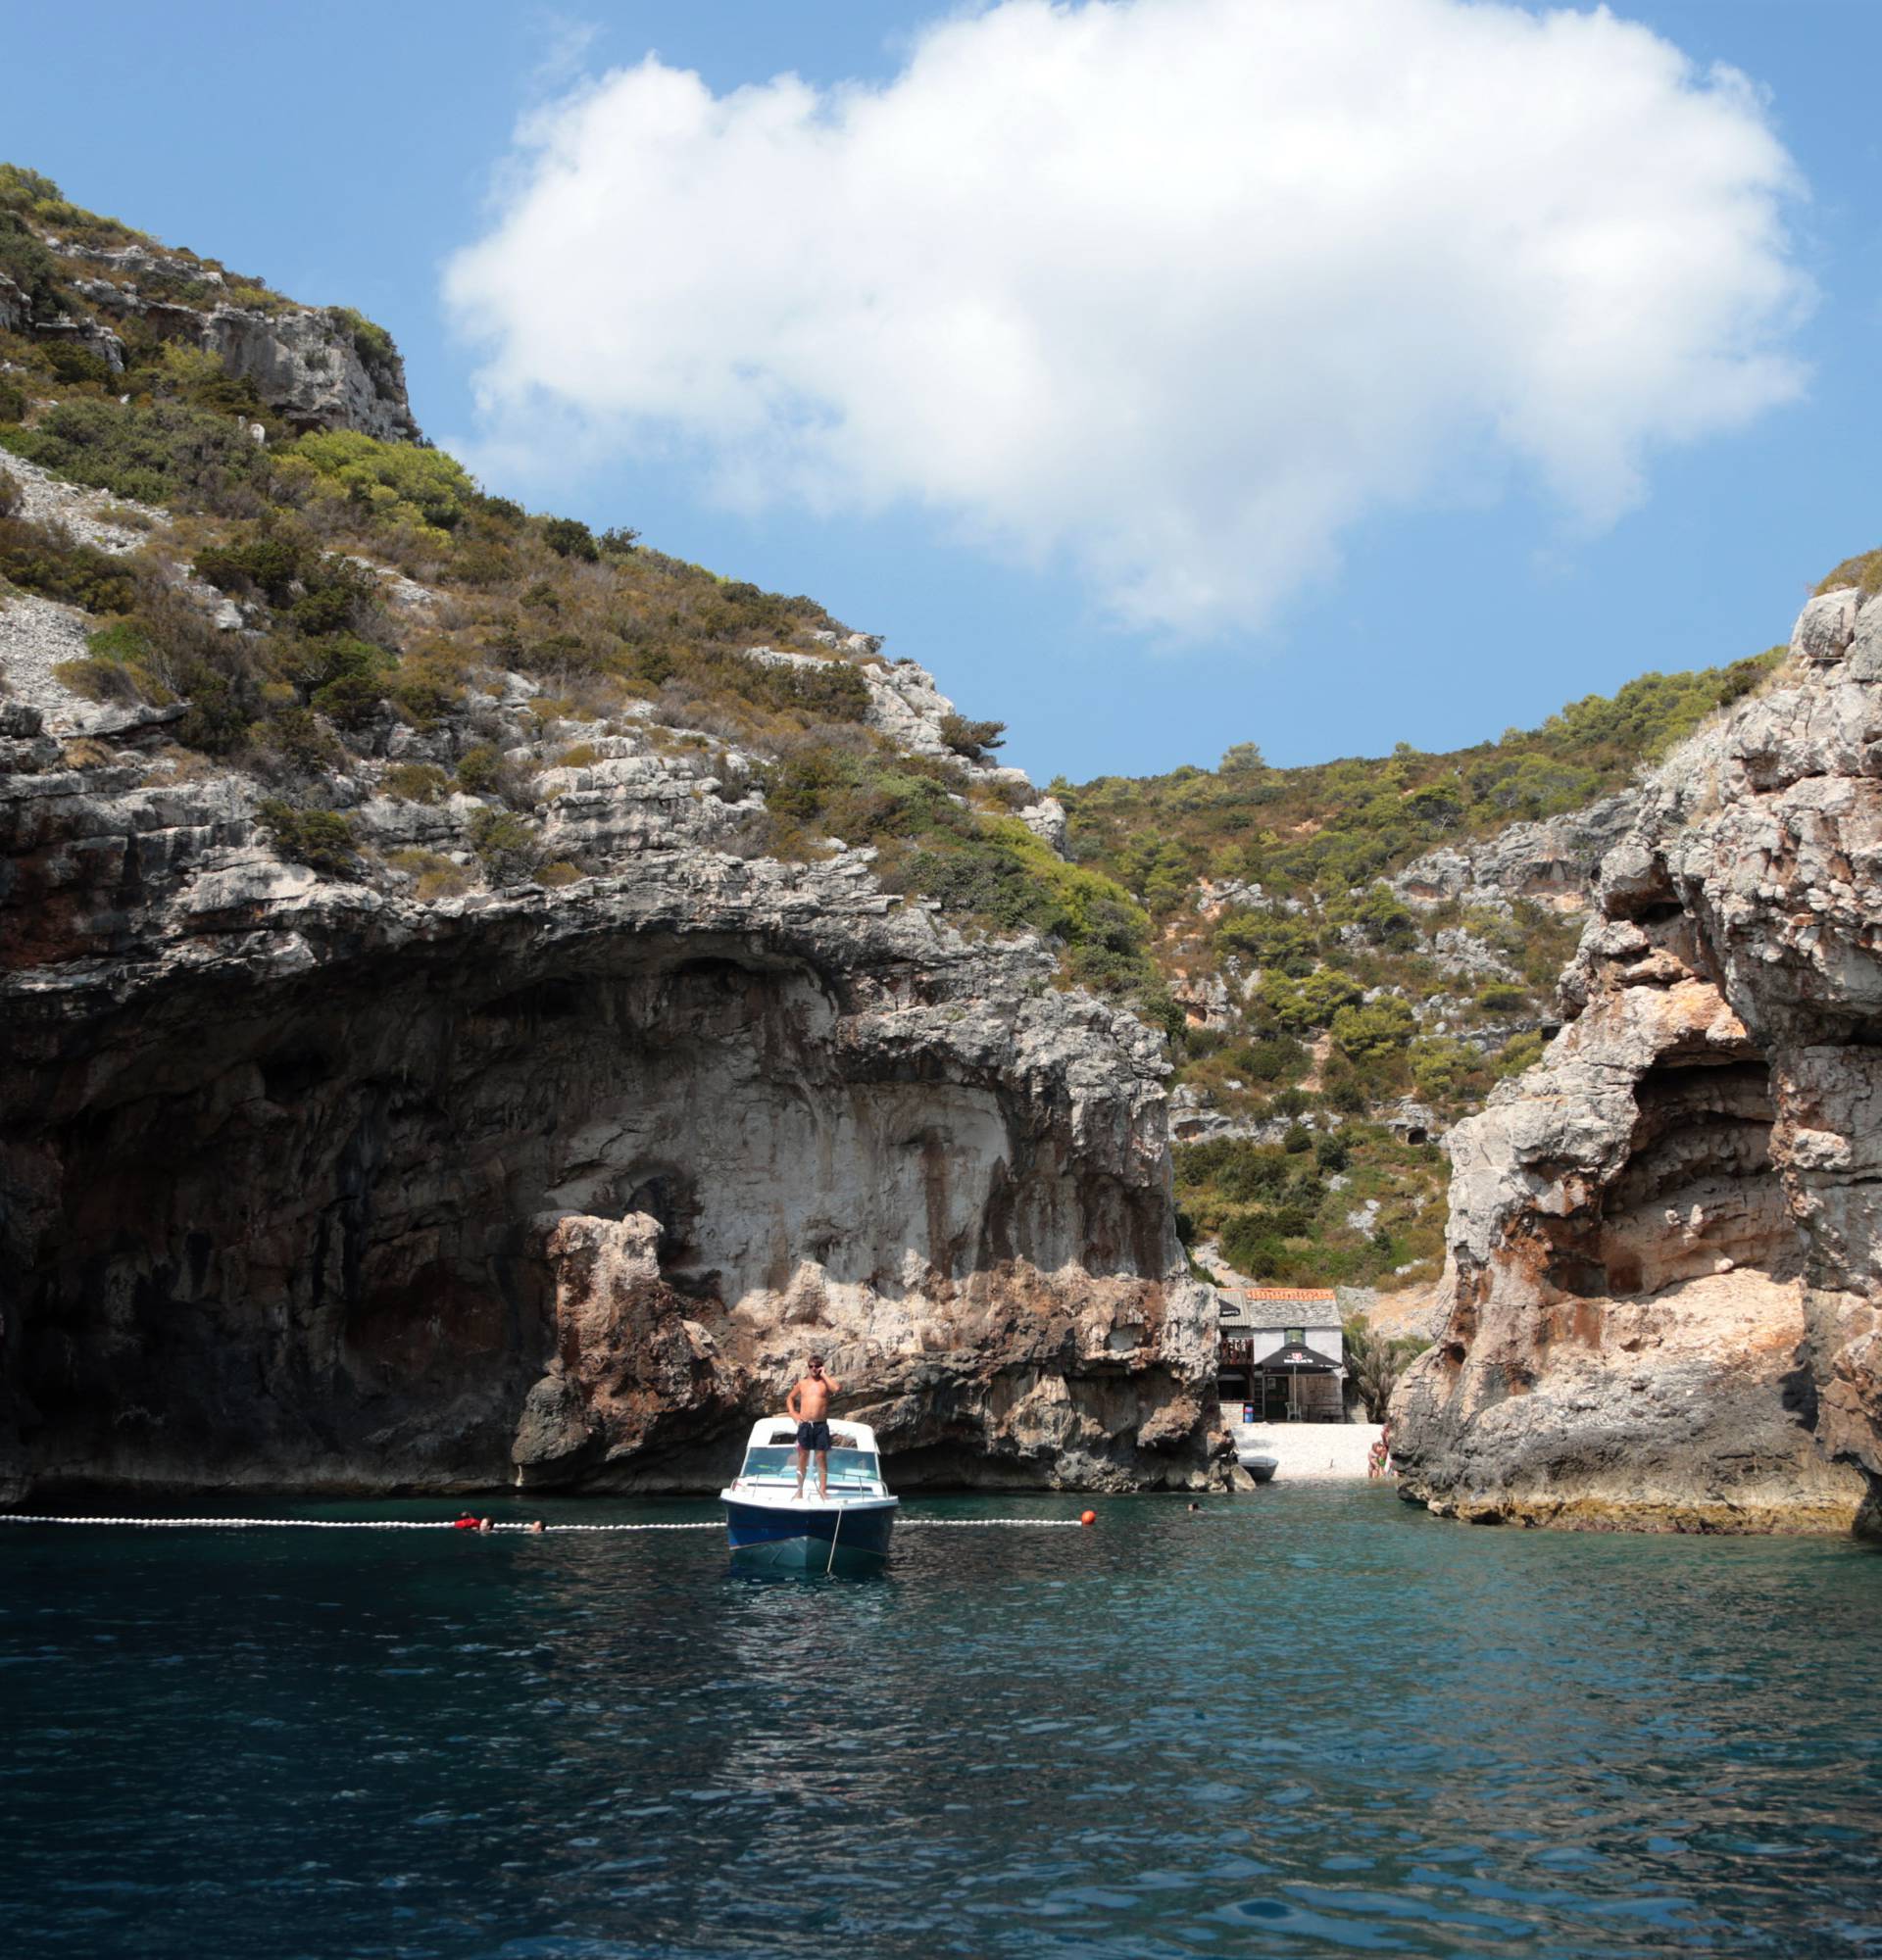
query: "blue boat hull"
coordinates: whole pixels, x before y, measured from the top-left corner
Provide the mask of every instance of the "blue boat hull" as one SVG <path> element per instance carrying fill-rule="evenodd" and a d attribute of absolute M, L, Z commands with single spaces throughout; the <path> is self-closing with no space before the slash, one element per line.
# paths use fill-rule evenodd
<path fill-rule="evenodd" d="M 854 1576 L 881 1572 L 888 1560 L 895 1509 L 891 1506 L 868 1510 L 747 1505 L 728 1498 L 725 1503 L 732 1562 L 738 1570 L 800 1574 L 833 1573 Z"/>

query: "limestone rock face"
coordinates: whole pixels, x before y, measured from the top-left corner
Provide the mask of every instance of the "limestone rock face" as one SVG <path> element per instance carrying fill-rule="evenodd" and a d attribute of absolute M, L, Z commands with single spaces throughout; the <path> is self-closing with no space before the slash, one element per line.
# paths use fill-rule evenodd
<path fill-rule="evenodd" d="M 1676 753 L 1647 791 L 1632 830 L 1603 860 L 1596 911 L 1562 988 L 1570 1022 L 1536 1066 L 1450 1135 L 1453 1180 L 1444 1334 L 1398 1393 L 1394 1441 L 1407 1494 L 1463 1516 L 1687 1529 L 1846 1529 L 1882 1485 L 1882 1249 L 1876 1104 L 1882 1066 L 1882 606 L 1848 590 L 1809 604 L 1776 683 Z"/>
<path fill-rule="evenodd" d="M 1626 835 L 1638 812 L 1638 796 L 1629 790 L 1601 799 L 1583 809 L 1537 821 L 1513 823 L 1488 838 L 1461 847 L 1445 847 L 1416 859 L 1391 881 L 1394 891 L 1412 904 L 1428 905 L 1459 899 L 1478 905 L 1526 898 L 1572 912 L 1582 910 L 1604 854 Z"/>
<path fill-rule="evenodd" d="M 232 304 L 222 297 L 224 279 L 199 263 L 143 243 L 109 249 L 48 238 L 64 254 L 96 269 L 97 276 L 78 280 L 74 288 L 89 317 L 36 315 L 25 293 L 0 278 L 0 327 L 38 338 L 71 341 L 98 354 L 115 372 L 124 367 L 123 338 L 112 326 L 135 318 L 167 340 L 192 345 L 217 356 L 230 375 L 252 381 L 260 398 L 300 431 L 346 428 L 386 440 L 420 440 L 409 403 L 402 360 L 389 342 L 367 344 L 356 334 L 353 319 L 342 311 L 276 304 L 264 307 Z"/>
<path fill-rule="evenodd" d="M 261 786 L 234 773 L 171 771 L 137 729 L 65 750 L 26 702 L 8 707 L 0 820 L 0 1488 L 10 1494 L 122 1486 L 451 1490 L 503 1484 L 698 1490 L 724 1478 L 746 1424 L 773 1408 L 815 1346 L 846 1388 L 842 1410 L 878 1425 L 898 1481 L 1126 1488 L 1212 1477 L 1213 1306 L 1187 1274 L 1172 1223 L 1162 1046 L 1130 1015 L 1054 986 L 1051 955 L 1037 944 L 968 941 L 875 886 L 866 852 L 796 866 L 717 849 L 725 810 L 683 751 L 667 773 L 609 756 L 543 779 L 545 836 L 575 830 L 606 870 L 559 891 L 530 884 L 423 901 L 406 884 L 334 879 L 277 858 L 256 821 Z M 402 805 L 339 781 L 361 836 L 462 846 L 465 804 Z"/>
<path fill-rule="evenodd" d="M 262 401 L 279 412 L 298 429 L 353 429 L 382 440 L 418 440 L 420 432 L 409 406 L 402 359 L 391 350 L 368 364 L 343 320 L 322 310 L 294 309 L 279 313 L 247 312 L 224 305 L 201 316 L 195 337 L 233 376 L 250 380 Z"/>

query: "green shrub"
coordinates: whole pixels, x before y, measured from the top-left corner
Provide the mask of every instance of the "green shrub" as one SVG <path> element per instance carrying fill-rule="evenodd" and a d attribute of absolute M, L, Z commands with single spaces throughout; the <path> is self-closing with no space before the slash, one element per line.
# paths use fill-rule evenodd
<path fill-rule="evenodd" d="M 328 316 L 346 332 L 363 367 L 376 378 L 388 378 L 397 368 L 397 351 L 392 337 L 388 331 L 351 308 L 336 306 L 326 309 Z"/>
<path fill-rule="evenodd" d="M 126 348 L 127 368 L 121 392 L 147 386 L 155 397 L 224 416 L 239 416 L 251 422 L 271 419 L 250 379 L 229 373 L 215 353 L 172 341 L 147 348 L 133 340 Z"/>
<path fill-rule="evenodd" d="M 100 401 L 69 401 L 56 406 L 33 428 L 0 428 L 0 445 L 69 479 L 139 501 L 218 506 L 238 487 L 265 483 L 269 466 L 266 453 L 231 419 L 175 403 L 140 408 Z"/>
<path fill-rule="evenodd" d="M 135 597 L 135 581 L 122 561 L 87 545 L 72 543 L 39 526 L 17 517 L 0 517 L 0 578 L 18 589 L 71 605 L 98 614 L 128 612 Z"/>
<path fill-rule="evenodd" d="M 293 683 L 308 704 L 343 725 L 354 726 L 373 717 L 385 696 L 387 678 L 395 665 L 395 658 L 376 645 L 346 635 L 334 635 L 322 638 L 294 640 L 283 645 L 276 670 Z"/>
<path fill-rule="evenodd" d="M 283 458 L 313 482 L 345 496 L 362 515 L 377 523 L 452 531 L 481 500 L 474 483 L 455 460 L 439 451 L 378 440 L 351 429 L 304 434 Z"/>
<path fill-rule="evenodd" d="M 1118 857 L 1117 869 L 1120 879 L 1155 915 L 1163 916 L 1184 906 L 1194 881 L 1194 870 L 1189 852 L 1175 840 L 1149 834 L 1134 840 Z"/>
<path fill-rule="evenodd" d="M 1258 998 L 1260 1008 L 1292 1032 L 1304 1032 L 1330 1026 L 1341 1011 L 1350 1011 L 1362 1002 L 1364 990 L 1350 976 L 1324 966 L 1297 981 L 1282 973 L 1264 973 Z"/>
<path fill-rule="evenodd" d="M 0 373 L 0 423 L 18 423 L 26 414 L 27 398 L 24 389 L 9 376 Z M 0 514 L 4 514 L 4 507 L 0 507 Z"/>
<path fill-rule="evenodd" d="M 415 880 L 414 897 L 424 903 L 461 895 L 470 889 L 471 880 L 463 868 L 447 857 L 422 848 L 404 848 L 391 853 L 387 859 L 388 866 Z"/>
<path fill-rule="evenodd" d="M 54 382 L 64 387 L 104 389 L 114 381 L 114 370 L 105 357 L 79 341 L 59 339 L 39 344 L 40 359 Z"/>
<path fill-rule="evenodd" d="M 1829 592 L 1854 586 L 1866 598 L 1882 591 L 1882 550 L 1874 550 L 1855 556 L 1840 563 L 1815 588 L 1815 596 L 1821 596 Z"/>
<path fill-rule="evenodd" d="M 1503 1046 L 1492 1063 L 1493 1072 L 1499 1080 L 1524 1073 L 1541 1059 L 1546 1044 L 1544 1036 L 1538 1030 L 1515 1035 Z"/>
<path fill-rule="evenodd" d="M 63 201 L 63 193 L 55 181 L 39 172 L 11 163 L 0 163 L 0 207 L 15 210 L 29 210 L 38 203 Z"/>
<path fill-rule="evenodd" d="M 414 880 L 416 897 L 424 902 L 445 897 L 459 896 L 470 889 L 472 881 L 465 869 L 449 858 L 424 848 L 409 847 L 393 851 L 385 859 L 388 867 Z"/>
<path fill-rule="evenodd" d="M 506 778 L 504 756 L 494 745 L 486 743 L 470 747 L 459 760 L 456 772 L 459 788 L 467 794 L 480 796 L 501 794 Z"/>
<path fill-rule="evenodd" d="M 132 674 L 122 663 L 96 659 L 83 659 L 56 662 L 52 668 L 53 676 L 72 691 L 93 702 L 109 705 L 126 705 L 139 701 L 142 697 Z"/>
<path fill-rule="evenodd" d="M 340 873 L 352 867 L 357 854 L 349 819 L 339 812 L 318 809 L 298 809 L 279 799 L 269 799 L 260 807 L 260 821 L 272 836 L 278 854 L 322 872 Z"/>
<path fill-rule="evenodd" d="M 429 728 L 464 703 L 465 688 L 447 662 L 421 656 L 414 660 L 403 660 L 387 685 L 387 696 L 396 708 L 417 726 Z"/>
<path fill-rule="evenodd" d="M 1424 1101 L 1448 1105 L 1487 1088 L 1487 1075 L 1481 1055 L 1471 1045 L 1447 1037 L 1430 1037 L 1413 1041 L 1407 1052 L 1414 1089 Z"/>
<path fill-rule="evenodd" d="M 442 800 L 449 786 L 449 779 L 443 769 L 433 764 L 415 762 L 399 762 L 388 766 L 381 779 L 380 787 L 383 794 L 398 801 L 423 805 L 435 805 Z"/>
<path fill-rule="evenodd" d="M 1027 865 L 990 841 L 974 839 L 951 851 L 921 853 L 910 861 L 909 880 L 912 888 L 939 901 L 945 909 L 970 915 L 993 930 L 1010 933 L 1029 930 L 1064 939 L 1071 929 L 1071 915 L 1051 889 L 1036 879 Z"/>
<path fill-rule="evenodd" d="M 764 678 L 756 692 L 777 706 L 796 709 L 821 721 L 864 721 L 871 704 L 868 686 L 860 669 L 846 662 L 830 662 L 811 665 L 762 666 L 757 669 Z"/>
<path fill-rule="evenodd" d="M 296 774 L 309 779 L 317 779 L 343 771 L 347 761 L 346 751 L 328 724 L 310 708 L 288 707 L 277 710 L 247 731 L 265 748 L 280 758 Z"/>
<path fill-rule="evenodd" d="M 0 209 L 0 270 L 25 291 L 33 314 L 50 313 L 60 310 L 62 298 L 54 258 L 14 210 Z"/>
<path fill-rule="evenodd" d="M 386 703 L 382 671 L 376 667 L 339 675 L 315 690 L 310 697 L 310 706 L 342 727 L 355 728 L 363 726 L 374 718 Z"/>
<path fill-rule="evenodd" d="M 926 838 L 943 831 L 966 832 L 971 826 L 970 815 L 954 801 L 948 777 L 926 773 L 909 760 L 871 749 L 850 750 L 814 742 L 788 747 L 776 761 L 764 767 L 757 777 L 770 810 L 794 825 L 811 826 L 854 844 L 872 840 Z"/>
<path fill-rule="evenodd" d="M 202 548 L 196 555 L 194 568 L 200 577 L 223 592 L 260 594 L 274 604 L 287 603 L 308 560 L 306 545 L 284 533 L 267 530 Z"/>
<path fill-rule="evenodd" d="M 1006 723 L 993 720 L 972 720 L 956 713 L 950 713 L 943 717 L 940 729 L 941 739 L 948 748 L 967 760 L 977 762 L 983 760 L 987 753 L 1003 746 Z"/>
<path fill-rule="evenodd" d="M 1332 899 L 1325 907 L 1326 918 L 1334 925 L 1356 924 L 1377 946 L 1398 949 L 1414 944 L 1418 936 L 1417 920 L 1409 906 L 1382 881 L 1375 881 L 1362 893 Z"/>
<path fill-rule="evenodd" d="M 1264 969 L 1299 978 L 1311 974 L 1318 963 L 1318 933 L 1309 920 L 1283 912 L 1241 909 L 1225 911 L 1215 925 L 1213 936 L 1217 952 L 1243 955 Z"/>
<path fill-rule="evenodd" d="M 548 547 L 560 557 L 576 559 L 590 564 L 598 562 L 601 553 L 588 526 L 579 520 L 566 517 L 549 517 L 543 523 L 543 538 Z"/>
<path fill-rule="evenodd" d="M 1387 996 L 1373 1002 L 1341 1007 L 1333 1016 L 1329 1030 L 1336 1045 L 1355 1061 L 1374 1060 L 1404 1050 L 1415 1034 L 1417 1023 L 1412 1007 L 1400 997 Z"/>
<path fill-rule="evenodd" d="M 157 675 L 158 658 L 148 630 L 135 618 L 123 617 L 87 636 L 88 659 L 57 663 L 53 672 L 65 685 L 96 702 L 118 704 L 144 702 L 162 705 L 174 701 L 174 695 Z"/>
<path fill-rule="evenodd" d="M 470 829 L 470 843 L 492 883 L 515 884 L 530 878 L 539 859 L 539 837 L 534 827 L 513 812 L 486 807 L 472 813 Z"/>
<path fill-rule="evenodd" d="M 1298 1079 L 1306 1071 L 1311 1058 L 1309 1051 L 1300 1043 L 1285 1035 L 1275 1034 L 1237 1044 L 1225 1054 L 1224 1060 L 1236 1076 L 1261 1084 L 1277 1084 Z"/>

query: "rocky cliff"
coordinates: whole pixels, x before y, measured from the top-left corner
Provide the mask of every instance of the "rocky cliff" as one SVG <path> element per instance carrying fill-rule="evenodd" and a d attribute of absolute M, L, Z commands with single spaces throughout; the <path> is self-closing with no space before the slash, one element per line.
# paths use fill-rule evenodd
<path fill-rule="evenodd" d="M 162 246 L 155 239 L 64 204 L 50 181 L 0 165 L 0 334 L 88 357 L 112 376 L 124 373 L 128 350 L 146 359 L 166 345 L 213 355 L 230 380 L 250 386 L 257 402 L 294 431 L 351 429 L 385 440 L 417 441 L 420 433 L 409 405 L 403 364 L 389 335 L 349 309 L 301 307 L 252 280 L 230 276 L 217 262 Z"/>
<path fill-rule="evenodd" d="M 1762 692 L 1685 745 L 1656 775 L 1629 835 L 1604 858 L 1594 917 L 1563 986 L 1569 1022 L 1539 1064 L 1454 1132 L 1445 1324 L 1439 1345 L 1416 1364 L 1395 1400 L 1395 1444 L 1407 1495 L 1462 1518 L 1673 1529 L 1842 1529 L 1875 1521 L 1882 1483 L 1882 1354 L 1874 1102 L 1882 1079 L 1882 604 L 1850 587 L 1814 599 L 1799 620 L 1788 663 Z"/>
<path fill-rule="evenodd" d="M 1170 1206 L 1162 1043 L 1126 1012 L 1061 986 L 1052 950 L 1036 938 L 963 935 L 925 899 L 881 889 L 871 850 L 826 846 L 802 864 L 752 855 L 755 760 L 721 738 L 661 724 L 644 699 L 579 721 L 524 674 L 485 671 L 469 707 L 417 722 L 382 703 L 354 718 L 321 790 L 346 850 L 309 850 L 265 775 L 173 745 L 186 701 L 89 701 L 70 688 L 95 619 L 42 597 L 0 595 L 0 1484 L 9 1498 L 89 1488 L 458 1489 L 507 1484 L 663 1491 L 714 1485 L 743 1425 L 774 1404 L 814 1347 L 894 1454 L 896 1482 L 1130 1488 L 1212 1475 L 1213 1304 L 1187 1277 Z M 862 669 L 863 740 L 929 744 L 952 708 L 920 669 L 880 660 L 871 641 L 832 634 L 808 665 Z M 163 520 L 11 464 L 36 515 L 105 556 L 151 552 Z M 432 631 L 451 595 L 379 570 L 374 632 Z M 238 607 L 179 573 L 167 591 L 208 633 L 260 642 Z M 473 750 L 528 788 L 527 818 L 447 780 Z M 959 794 L 1026 801 L 1018 772 L 961 769 Z"/>

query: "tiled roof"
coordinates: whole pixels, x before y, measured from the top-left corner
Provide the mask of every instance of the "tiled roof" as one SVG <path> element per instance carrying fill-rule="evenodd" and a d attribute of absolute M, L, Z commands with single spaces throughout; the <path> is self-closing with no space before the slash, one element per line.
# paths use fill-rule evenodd
<path fill-rule="evenodd" d="M 1238 1297 L 1246 1300 L 1320 1302 L 1332 1302 L 1338 1298 L 1334 1289 L 1249 1288 L 1231 1291 Z"/>

